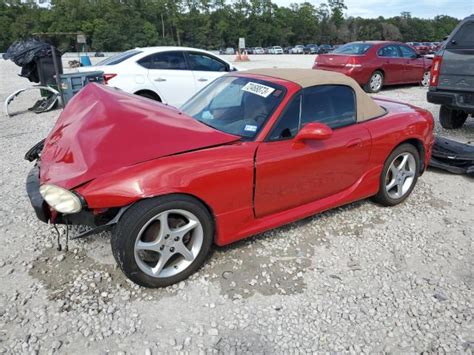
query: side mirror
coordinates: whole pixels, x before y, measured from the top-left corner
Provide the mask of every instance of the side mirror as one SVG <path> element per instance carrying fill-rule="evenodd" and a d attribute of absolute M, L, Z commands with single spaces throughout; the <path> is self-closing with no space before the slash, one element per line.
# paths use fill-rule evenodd
<path fill-rule="evenodd" d="M 315 123 L 309 123 L 303 126 L 296 136 L 295 139 L 296 142 L 303 142 L 307 140 L 325 140 L 331 137 L 333 133 L 332 129 L 325 124 L 319 123 L 313 122 Z"/>

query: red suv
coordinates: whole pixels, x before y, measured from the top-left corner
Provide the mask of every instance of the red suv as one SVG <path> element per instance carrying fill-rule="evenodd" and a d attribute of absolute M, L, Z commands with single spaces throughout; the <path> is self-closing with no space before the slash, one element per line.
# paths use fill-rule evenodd
<path fill-rule="evenodd" d="M 424 86 L 429 86 L 430 71 L 432 60 L 428 58 L 420 57 L 413 48 L 403 43 L 398 42 L 378 41 L 366 41 L 362 42 L 353 42 L 344 45 L 327 54 L 317 55 L 312 69 L 317 69 L 341 72 L 351 77 L 364 87 L 365 91 L 374 93 L 380 91 L 384 85 L 416 83 L 420 83 Z"/>

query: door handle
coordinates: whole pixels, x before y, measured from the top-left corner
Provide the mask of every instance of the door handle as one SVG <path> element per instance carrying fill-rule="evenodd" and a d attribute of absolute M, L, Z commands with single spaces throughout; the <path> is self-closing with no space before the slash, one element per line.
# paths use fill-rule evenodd
<path fill-rule="evenodd" d="M 156 78 L 158 79 L 154 79 L 154 81 L 159 82 L 163 82 L 167 81 L 167 79 L 161 78 Z"/>
<path fill-rule="evenodd" d="M 346 144 L 346 148 L 357 148 L 362 147 L 362 140 L 360 139 L 355 139 L 350 141 Z"/>
<path fill-rule="evenodd" d="M 204 82 L 209 80 L 206 78 L 199 78 L 198 81 L 200 82 Z"/>

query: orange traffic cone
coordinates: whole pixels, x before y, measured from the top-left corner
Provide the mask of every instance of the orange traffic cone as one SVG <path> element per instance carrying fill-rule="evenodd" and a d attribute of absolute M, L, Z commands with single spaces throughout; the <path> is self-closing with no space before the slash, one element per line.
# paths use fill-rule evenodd
<path fill-rule="evenodd" d="M 249 57 L 248 56 L 247 51 L 244 51 L 242 56 L 241 59 L 243 61 L 250 61 Z"/>
<path fill-rule="evenodd" d="M 242 61 L 242 55 L 241 57 L 240 51 L 238 51 L 234 61 L 238 62 Z"/>

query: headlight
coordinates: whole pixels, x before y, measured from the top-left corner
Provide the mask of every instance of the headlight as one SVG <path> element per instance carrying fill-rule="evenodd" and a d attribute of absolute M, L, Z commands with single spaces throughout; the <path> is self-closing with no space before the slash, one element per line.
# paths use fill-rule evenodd
<path fill-rule="evenodd" d="M 81 211 L 82 207 L 81 201 L 77 195 L 70 191 L 54 185 L 45 184 L 45 185 L 40 186 L 40 193 L 44 199 L 52 208 L 61 213 L 66 214 L 71 214 L 76 213 Z"/>

